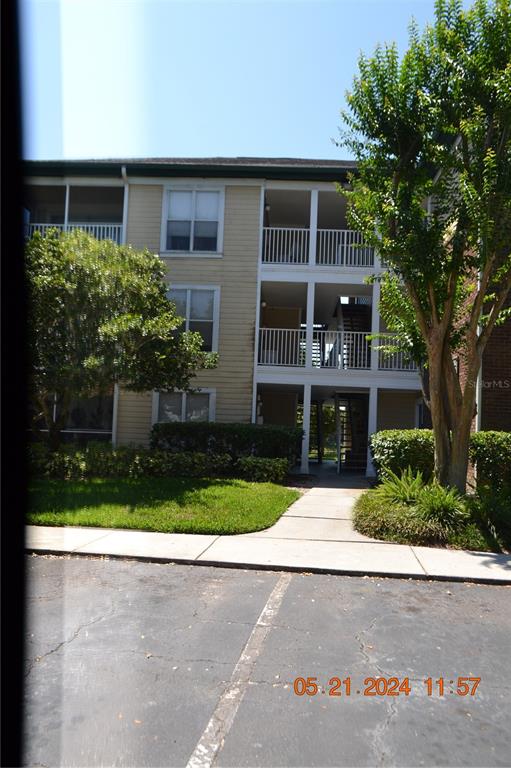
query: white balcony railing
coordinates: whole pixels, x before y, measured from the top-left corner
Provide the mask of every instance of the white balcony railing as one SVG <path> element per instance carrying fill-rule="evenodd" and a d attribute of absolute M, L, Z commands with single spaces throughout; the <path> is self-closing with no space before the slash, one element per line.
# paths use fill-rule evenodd
<path fill-rule="evenodd" d="M 26 233 L 27 237 L 31 237 L 34 232 L 38 231 L 45 235 L 48 230 L 52 228 L 63 231 L 65 230 L 70 231 L 76 229 L 82 230 L 100 240 L 110 239 L 120 245 L 122 237 L 122 224 L 98 223 L 68 223 L 67 226 L 63 224 L 37 223 L 30 223 L 26 225 Z"/>
<path fill-rule="evenodd" d="M 261 328 L 259 332 L 259 338 L 258 361 L 260 365 L 287 366 L 305 366 L 305 358 L 306 331 L 301 329 L 293 329 Z"/>
<path fill-rule="evenodd" d="M 309 259 L 309 228 L 303 228 L 263 227 L 263 236 L 262 262 L 266 264 L 307 264 Z"/>
<path fill-rule="evenodd" d="M 379 370 L 408 371 L 414 372 L 418 370 L 417 364 L 410 360 L 404 352 L 398 352 L 387 355 L 380 351 L 379 352 L 379 358 L 378 362 Z"/>
<path fill-rule="evenodd" d="M 320 266 L 328 266 L 366 268 L 374 266 L 374 248 L 365 245 L 361 232 L 345 229 L 317 229 L 316 264 Z M 309 228 L 287 227 L 263 227 L 262 264 L 309 264 L 310 232 Z"/>
<path fill-rule="evenodd" d="M 369 332 L 335 331 L 313 331 L 313 366 L 324 368 L 346 370 L 353 369 L 369 369 L 371 364 L 370 343 L 367 339 Z"/>
<path fill-rule="evenodd" d="M 348 331 L 322 330 L 312 332 L 312 367 L 333 370 L 371 370 L 371 342 L 366 338 L 370 335 L 369 331 L 358 332 Z M 268 366 L 281 366 L 304 367 L 306 363 L 306 329 L 261 328 L 259 332 L 258 351 L 258 364 Z M 416 372 L 418 366 L 408 360 L 405 354 L 401 352 L 388 356 L 379 351 L 378 366 L 379 371 Z"/>
<path fill-rule="evenodd" d="M 374 266 L 374 248 L 364 245 L 363 235 L 359 231 L 344 229 L 337 230 L 327 229 L 317 229 L 317 256 L 316 263 L 321 266 L 333 266 L 356 267 L 361 268 Z"/>

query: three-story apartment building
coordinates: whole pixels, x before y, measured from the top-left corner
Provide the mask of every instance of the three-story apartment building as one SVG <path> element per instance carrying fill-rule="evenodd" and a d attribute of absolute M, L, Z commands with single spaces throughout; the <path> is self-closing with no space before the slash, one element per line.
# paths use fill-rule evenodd
<path fill-rule="evenodd" d="M 81 227 L 99 238 L 109 238 L 157 253 L 166 263 L 170 295 L 189 329 L 201 331 L 205 349 L 219 352 L 217 369 L 199 372 L 194 384 L 200 391 L 189 393 L 133 393 L 116 387 L 110 399 L 100 398 L 76 404 L 68 429 L 73 433 L 105 434 L 115 445 L 148 443 L 151 426 L 157 421 L 206 419 L 227 422 L 295 424 L 299 413 L 304 429 L 301 468 L 305 473 L 309 466 L 311 413 L 320 435 L 322 407 L 335 405 L 338 461 L 341 466 L 373 473 L 367 438 L 378 429 L 423 426 L 425 415 L 417 370 L 400 354 L 385 358 L 367 341 L 367 335 L 385 330 L 378 311 L 379 285 L 365 280 L 382 269 L 376 252 L 364 245 L 360 234 L 349 229 L 342 190 L 355 166 L 352 162 L 283 159 L 213 158 L 209 159 L 177 159 L 26 162 L 25 220 L 27 234 L 53 226 L 65 229 Z"/>

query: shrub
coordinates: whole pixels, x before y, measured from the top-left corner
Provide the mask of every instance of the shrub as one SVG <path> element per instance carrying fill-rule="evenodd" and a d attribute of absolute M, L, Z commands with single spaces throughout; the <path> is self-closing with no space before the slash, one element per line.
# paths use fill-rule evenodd
<path fill-rule="evenodd" d="M 478 488 L 477 494 L 471 501 L 472 513 L 488 530 L 493 538 L 501 544 L 508 548 L 511 547 L 511 488 L 508 486 L 498 490 L 483 486 Z"/>
<path fill-rule="evenodd" d="M 285 458 L 293 465 L 300 454 L 303 429 L 296 427 L 290 427 L 275 425 L 264 425 L 206 422 L 177 422 L 173 423 L 160 423 L 153 426 L 151 434 L 151 448 L 173 452 L 185 451 L 228 454 L 234 459 L 247 456 L 253 456 L 267 458 Z"/>
<path fill-rule="evenodd" d="M 173 453 L 161 450 L 155 450 L 139 447 L 122 447 L 115 449 L 103 443 L 89 443 L 85 449 L 77 449 L 67 445 L 52 453 L 47 447 L 36 444 L 29 446 L 29 459 L 31 470 L 34 475 L 69 480 L 78 480 L 94 477 L 125 477 L 134 478 L 150 476 L 155 477 L 175 476 L 198 477 L 240 477 L 249 481 L 264 482 L 281 482 L 285 479 L 288 469 L 287 459 L 269 459 L 253 457 L 245 457 L 235 461 L 227 454 L 192 452 Z"/>
<path fill-rule="evenodd" d="M 433 476 L 434 460 L 434 449 L 433 432 L 429 430 L 409 429 L 411 430 L 384 430 L 371 435 L 371 451 L 375 468 L 380 478 L 384 477 L 386 469 L 396 474 L 408 467 L 421 472 L 426 483 Z M 490 485 L 497 489 L 511 487 L 511 432 L 482 431 L 471 434 L 470 443 L 470 459 L 476 467 L 478 486 Z"/>
<path fill-rule="evenodd" d="M 409 466 L 400 476 L 388 469 L 383 470 L 384 478 L 381 484 L 374 490 L 374 494 L 379 498 L 386 502 L 410 505 L 415 503 L 424 485 L 422 474 L 419 470 L 415 475 Z"/>
<path fill-rule="evenodd" d="M 507 488 L 511 490 L 511 433 L 500 431 L 482 431 L 471 434 L 470 449 L 470 457 L 476 468 L 478 486 L 491 486 L 496 490 Z"/>
<path fill-rule="evenodd" d="M 373 460 L 378 476 L 382 477 L 384 469 L 389 470 L 396 474 L 408 467 L 421 472 L 426 483 L 433 474 L 434 462 L 434 446 L 432 430 L 418 429 L 410 429 L 408 430 L 383 430 L 372 435 L 370 443 Z"/>
<path fill-rule="evenodd" d="M 272 459 L 257 457 L 241 457 L 236 463 L 236 471 L 239 477 L 246 480 L 258 482 L 271 482 L 278 483 L 283 482 L 287 475 L 289 467 L 286 459 L 276 458 Z"/>
<path fill-rule="evenodd" d="M 28 447 L 28 468 L 29 474 L 36 475 L 42 475 L 44 472 L 50 452 L 49 448 L 46 443 L 40 442 L 30 443 Z"/>
<path fill-rule="evenodd" d="M 433 520 L 426 520 L 417 515 L 412 506 L 382 500 L 373 490 L 359 496 L 355 505 L 353 522 L 357 531 L 364 535 L 374 538 L 406 544 L 421 545 L 444 543 L 448 540 L 448 531 L 439 523 Z"/>
<path fill-rule="evenodd" d="M 441 525 L 446 531 L 456 531 L 468 522 L 469 516 L 464 500 L 455 488 L 444 488 L 437 481 L 420 488 L 414 507 L 415 513 L 423 520 Z"/>

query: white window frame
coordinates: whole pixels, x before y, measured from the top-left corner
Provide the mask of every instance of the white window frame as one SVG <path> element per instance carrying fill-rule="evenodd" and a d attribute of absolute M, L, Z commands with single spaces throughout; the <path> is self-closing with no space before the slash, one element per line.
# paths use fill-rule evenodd
<path fill-rule="evenodd" d="M 163 191 L 160 248 L 160 253 L 166 257 L 187 258 L 191 257 L 206 258 L 223 258 L 224 213 L 225 207 L 225 186 L 221 185 L 199 184 L 175 184 L 173 185 L 165 185 Z M 177 250 L 167 250 L 167 226 L 170 196 L 170 192 L 192 192 L 192 212 L 195 217 L 195 199 L 197 192 L 214 192 L 219 193 L 217 247 L 217 251 L 195 251 L 191 249 L 187 251 Z M 192 234 L 193 230 L 194 218 L 192 221 Z M 192 239 L 189 245 L 192 246 Z"/>
<path fill-rule="evenodd" d="M 215 422 L 216 418 L 216 388 L 201 387 L 190 393 L 182 391 L 176 391 L 172 394 L 181 394 L 181 418 L 179 423 L 193 423 L 185 421 L 186 415 L 186 399 L 188 394 L 209 394 L 209 415 L 208 422 Z M 159 422 L 158 419 L 160 392 L 155 389 L 152 394 L 152 424 L 159 423 L 171 423 L 169 422 Z"/>
<path fill-rule="evenodd" d="M 206 290 L 214 292 L 213 315 L 212 352 L 218 352 L 220 316 L 220 286 L 212 285 L 200 285 L 190 284 L 172 283 L 167 286 L 167 291 L 176 290 L 187 290 L 185 325 L 185 330 L 189 330 L 190 296 L 190 291 L 195 290 Z"/>

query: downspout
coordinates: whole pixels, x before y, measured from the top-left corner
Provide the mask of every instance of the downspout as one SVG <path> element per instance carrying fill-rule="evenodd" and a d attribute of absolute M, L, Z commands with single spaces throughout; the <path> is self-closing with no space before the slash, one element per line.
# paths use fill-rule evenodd
<path fill-rule="evenodd" d="M 117 382 L 114 385 L 113 403 L 112 426 L 112 447 L 115 448 L 117 447 L 117 440 L 118 418 L 119 391 L 119 386 Z"/>
<path fill-rule="evenodd" d="M 121 245 L 126 244 L 127 226 L 128 202 L 129 187 L 127 174 L 125 165 L 121 165 L 121 177 L 124 182 L 123 216 L 122 232 L 121 237 Z M 120 391 L 119 383 L 115 383 L 114 386 L 113 407 L 112 422 L 112 447 L 117 448 L 118 415 Z"/>
<path fill-rule="evenodd" d="M 129 190 L 129 186 L 127 173 L 125 165 L 121 165 L 121 177 L 124 182 L 124 188 L 123 211 L 123 222 L 121 240 L 121 244 L 125 245 L 127 241 L 127 228 L 128 212 Z"/>
<path fill-rule="evenodd" d="M 260 309 L 261 299 L 261 274 L 262 252 L 263 238 L 265 195 L 266 190 L 264 180 L 261 185 L 260 194 L 259 228 L 257 261 L 256 304 L 254 335 L 253 369 L 252 386 L 252 405 L 251 422 L 257 424 L 257 393 L 258 383 L 257 368 L 259 357 Z"/>

